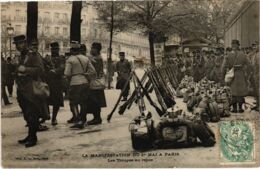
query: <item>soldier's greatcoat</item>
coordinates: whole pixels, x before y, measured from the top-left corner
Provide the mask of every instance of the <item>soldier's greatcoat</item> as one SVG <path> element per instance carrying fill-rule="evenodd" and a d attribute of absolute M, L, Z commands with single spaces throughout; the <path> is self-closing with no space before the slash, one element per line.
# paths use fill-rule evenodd
<path fill-rule="evenodd" d="M 249 61 L 246 57 L 241 51 L 237 51 L 235 54 L 235 52 L 231 52 L 230 54 L 226 56 L 223 62 L 222 71 L 225 72 L 229 71 L 233 66 L 234 68 L 234 78 L 230 85 L 231 86 L 231 90 L 232 96 L 246 96 L 248 93 L 248 88 L 247 79 L 248 71 L 250 67 L 250 65 Z"/>

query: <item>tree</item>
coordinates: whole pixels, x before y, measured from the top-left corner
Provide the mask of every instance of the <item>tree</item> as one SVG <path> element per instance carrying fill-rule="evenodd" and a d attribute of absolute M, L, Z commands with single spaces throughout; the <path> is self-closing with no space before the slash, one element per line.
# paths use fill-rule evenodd
<path fill-rule="evenodd" d="M 81 15 L 82 5 L 82 1 L 73 1 L 72 4 L 72 12 L 71 16 L 70 33 L 70 41 L 78 41 L 80 44 L 81 40 Z"/>
<path fill-rule="evenodd" d="M 38 2 L 27 2 L 27 30 L 26 28 L 27 43 L 30 44 L 32 40 L 38 39 L 37 38 L 37 31 L 38 15 Z"/>

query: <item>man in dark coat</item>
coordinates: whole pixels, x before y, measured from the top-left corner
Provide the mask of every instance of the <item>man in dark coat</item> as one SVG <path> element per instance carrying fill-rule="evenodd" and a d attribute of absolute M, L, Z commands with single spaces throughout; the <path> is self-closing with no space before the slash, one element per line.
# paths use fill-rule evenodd
<path fill-rule="evenodd" d="M 226 56 L 223 62 L 222 71 L 226 73 L 227 72 L 231 69 L 234 68 L 234 77 L 230 84 L 229 84 L 231 88 L 232 102 L 231 104 L 233 108 L 231 112 L 237 113 L 237 112 L 241 113 L 245 111 L 242 108 L 242 106 L 245 101 L 244 97 L 249 93 L 247 92 L 248 88 L 247 79 L 246 75 L 248 75 L 250 65 L 249 61 L 243 52 L 239 50 L 239 48 L 240 44 L 238 40 L 232 40 L 232 53 L 231 51 L 227 57 Z"/>
<path fill-rule="evenodd" d="M 58 42 L 54 42 L 50 44 L 51 48 L 51 56 L 49 60 L 48 60 L 50 67 L 48 71 L 47 72 L 47 77 L 46 79 L 50 89 L 50 96 L 48 100 L 48 104 L 53 106 L 53 110 L 51 124 L 53 125 L 57 125 L 57 119 L 56 119 L 59 109 L 64 106 L 63 91 L 63 77 L 65 66 L 65 62 L 64 58 L 60 57 L 59 52 L 59 46 Z"/>
<path fill-rule="evenodd" d="M 14 83 L 14 76 L 15 70 L 15 66 L 12 62 L 12 61 L 11 57 L 8 57 L 7 60 L 7 71 L 8 69 L 7 75 L 8 73 L 7 77 L 8 75 L 7 80 L 7 87 L 9 95 L 12 96 Z"/>
<path fill-rule="evenodd" d="M 253 88 L 254 96 L 256 100 L 256 106 L 251 109 L 253 109 L 257 111 L 259 111 L 259 45 L 257 41 L 256 43 L 252 44 L 252 48 L 253 50 L 251 54 L 250 55 L 250 59 L 252 67 L 252 72 L 250 76 L 250 81 L 252 84 Z"/>
<path fill-rule="evenodd" d="M 6 88 L 5 88 L 7 84 L 8 74 L 8 67 L 6 62 L 4 58 L 3 57 L 2 55 L 1 58 L 1 83 L 2 81 L 1 88 L 1 95 L 5 105 L 13 104 L 9 101 L 6 91 Z"/>
<path fill-rule="evenodd" d="M 126 101 L 129 93 L 130 87 L 130 83 L 128 82 L 127 81 L 130 75 L 131 71 L 131 66 L 130 62 L 126 59 L 125 58 L 125 52 L 119 52 L 120 62 L 119 60 L 116 64 L 116 70 L 118 75 L 117 80 L 116 89 L 120 89 L 123 90 L 123 89 L 126 84 L 126 87 L 124 91 L 121 92 L 123 92 L 123 100 L 121 101 Z"/>
<path fill-rule="evenodd" d="M 25 147 L 31 147 L 36 145 L 37 141 L 37 136 L 36 134 L 38 129 L 39 123 L 39 118 L 44 116 L 46 113 L 44 107 L 45 99 L 38 96 L 34 93 L 33 86 L 33 82 L 38 81 L 42 78 L 44 70 L 44 66 L 41 57 L 35 52 L 29 49 L 26 44 L 26 40 L 24 35 L 21 35 L 14 37 L 14 42 L 18 51 L 21 53 L 19 60 L 17 71 L 16 79 L 17 87 L 17 98 L 18 102 L 21 107 L 29 128 L 28 135 L 27 137 L 23 139 L 18 141 L 21 144 L 25 144 Z"/>

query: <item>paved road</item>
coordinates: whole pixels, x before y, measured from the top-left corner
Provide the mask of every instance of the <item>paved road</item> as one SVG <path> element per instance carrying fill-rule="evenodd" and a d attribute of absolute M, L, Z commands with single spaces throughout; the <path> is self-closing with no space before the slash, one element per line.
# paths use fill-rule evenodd
<path fill-rule="evenodd" d="M 44 167 L 48 168 L 61 167 L 148 167 L 203 167 L 208 166 L 213 167 L 220 166 L 219 153 L 219 146 L 218 123 L 209 123 L 209 126 L 215 131 L 217 138 L 217 143 L 214 147 L 206 148 L 199 146 L 191 148 L 187 148 L 164 150 L 152 150 L 148 152 L 136 152 L 132 150 L 130 136 L 128 129 L 128 124 L 135 116 L 139 114 L 137 106 L 133 105 L 131 109 L 126 111 L 124 115 L 115 114 L 110 123 L 105 122 L 106 117 L 113 107 L 119 94 L 118 90 L 107 90 L 106 95 L 108 106 L 107 108 L 102 109 L 103 124 L 96 126 L 89 126 L 82 130 L 72 130 L 66 122 L 71 116 L 69 109 L 68 101 L 65 101 L 65 106 L 58 115 L 58 125 L 54 127 L 50 125 L 49 120 L 46 124 L 50 127 L 49 131 L 38 133 L 38 145 L 31 148 L 24 148 L 23 145 L 17 144 L 17 140 L 26 136 L 27 130 L 25 123 L 22 117 L 19 113 L 19 108 L 13 97 L 14 104 L 8 107 L 2 106 L 2 161 L 4 167 Z M 241 115 L 233 115 L 229 119 L 248 119 L 256 122 L 256 135 L 260 136 L 259 123 L 259 113 L 253 111 L 251 112 L 248 111 Z M 155 121 L 158 122 L 159 117 L 147 103 L 148 109 L 152 111 Z M 177 99 L 177 104 L 182 108 L 186 108 L 181 99 Z M 255 149 L 259 161 L 259 147 L 257 143 Z M 252 98 L 247 98 L 248 101 L 252 101 Z M 93 118 L 89 114 L 88 119 Z M 258 138 L 256 138 L 255 142 L 258 142 Z"/>

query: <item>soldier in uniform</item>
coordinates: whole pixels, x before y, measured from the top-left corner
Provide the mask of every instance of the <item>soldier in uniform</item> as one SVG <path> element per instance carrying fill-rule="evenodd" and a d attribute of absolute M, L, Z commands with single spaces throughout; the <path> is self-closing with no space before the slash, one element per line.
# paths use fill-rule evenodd
<path fill-rule="evenodd" d="M 62 79 L 65 67 L 65 60 L 59 54 L 59 46 L 58 42 L 54 42 L 50 44 L 51 48 L 51 57 L 49 61 L 50 63 L 49 62 L 50 67 L 47 73 L 47 77 L 46 79 L 50 89 L 50 96 L 48 99 L 48 104 L 53 106 L 52 118 L 51 123 L 53 125 L 57 125 L 57 119 L 56 119 L 59 109 L 64 106 L 63 93 L 63 81 Z"/>
<path fill-rule="evenodd" d="M 80 127 L 77 124 L 79 121 L 79 105 L 81 109 L 81 112 L 86 112 L 86 105 L 88 94 L 88 88 L 90 80 L 88 78 L 96 74 L 95 70 L 89 59 L 80 53 L 80 44 L 76 41 L 72 41 L 71 44 L 70 54 L 71 54 L 67 60 L 66 59 L 66 64 L 64 73 L 67 78 L 69 79 L 70 85 L 69 93 L 70 109 L 72 113 L 72 118 L 67 122 L 71 123 L 75 123 L 75 125 L 71 126 L 72 128 L 76 128 Z M 81 127 L 84 127 L 83 124 L 80 124 Z M 89 76 L 87 77 L 86 76 L 87 74 Z"/>
<path fill-rule="evenodd" d="M 253 109 L 257 111 L 259 111 L 259 46 L 258 42 L 253 44 L 252 45 L 253 51 L 251 55 L 250 54 L 250 59 L 252 67 L 252 72 L 250 76 L 251 77 L 250 80 L 253 86 L 254 94 L 254 96 L 256 100 L 256 106 L 251 109 Z"/>
<path fill-rule="evenodd" d="M 102 123 L 101 113 L 101 109 L 102 107 L 106 107 L 106 101 L 104 89 L 89 89 L 89 93 L 88 98 L 85 104 L 87 108 L 85 112 L 81 111 L 81 116 L 80 114 L 81 120 L 81 121 L 78 126 L 78 128 L 82 128 L 87 119 L 86 118 L 86 114 L 88 113 L 92 113 L 94 117 L 94 118 L 86 123 L 89 125 L 97 125 Z M 101 79 L 99 78 L 104 78 L 103 65 L 103 60 L 101 56 L 101 53 L 102 47 L 101 43 L 94 42 L 91 47 L 89 59 L 90 59 L 91 63 L 94 67 L 96 74 L 96 78 Z"/>
<path fill-rule="evenodd" d="M 125 91 L 123 91 L 123 100 L 121 101 L 126 101 L 129 93 L 130 87 L 130 83 L 128 82 L 127 81 L 130 75 L 131 71 L 131 66 L 130 62 L 126 59 L 125 58 L 125 52 L 119 52 L 120 62 L 119 60 L 116 64 L 116 70 L 118 75 L 117 80 L 116 89 L 121 89 L 122 91 L 125 85 L 125 84 L 127 85 L 125 89 Z M 129 83 L 127 84 L 125 83 Z"/>
<path fill-rule="evenodd" d="M 232 108 L 233 106 L 232 112 L 237 113 L 241 113 L 245 111 L 242 108 L 243 103 L 245 102 L 245 98 L 244 97 L 248 94 L 247 90 L 248 88 L 247 79 L 246 75 L 248 74 L 250 65 L 249 61 L 243 52 L 239 50 L 239 48 L 240 44 L 238 40 L 232 40 L 232 50 L 223 61 L 222 72 L 227 72 L 232 68 L 234 68 L 234 77 L 230 84 L 229 84 L 231 88 L 232 102 L 231 101 Z"/>
<path fill-rule="evenodd" d="M 24 35 L 20 35 L 15 37 L 14 38 L 14 42 L 18 51 L 21 53 L 18 64 L 16 81 L 17 85 L 17 99 L 21 107 L 29 128 L 28 135 L 27 137 L 23 139 L 18 141 L 21 144 L 25 144 L 25 147 L 31 147 L 36 145 L 37 141 L 37 136 L 36 134 L 38 129 L 39 123 L 39 118 L 47 114 L 46 111 L 44 103 L 46 103 L 45 98 L 42 98 L 36 95 L 33 90 L 33 82 L 42 79 L 43 74 L 44 70 L 44 66 L 41 57 L 35 52 L 29 49 L 26 44 L 26 40 Z"/>

